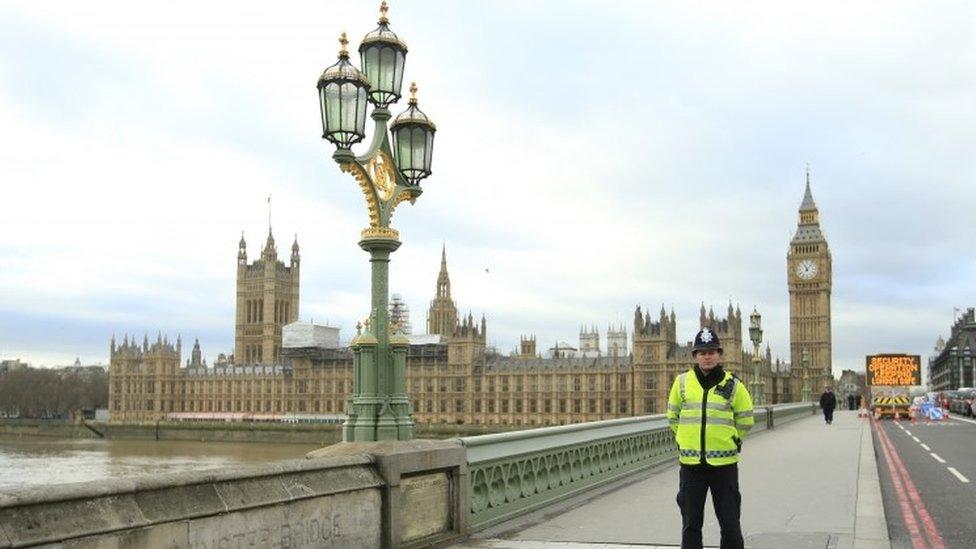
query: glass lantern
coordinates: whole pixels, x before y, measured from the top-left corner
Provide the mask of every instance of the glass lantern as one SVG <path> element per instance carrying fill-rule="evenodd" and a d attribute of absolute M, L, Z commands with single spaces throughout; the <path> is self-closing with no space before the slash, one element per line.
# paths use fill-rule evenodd
<path fill-rule="evenodd" d="M 342 149 L 347 149 L 364 138 L 367 100 L 369 89 L 369 83 L 365 75 L 349 62 L 346 33 L 342 33 L 340 40 L 341 47 L 338 57 L 338 62 L 325 70 L 318 81 L 318 86 L 323 132 L 323 137 Z"/>
<path fill-rule="evenodd" d="M 407 110 L 397 116 L 391 125 L 391 130 L 393 138 L 393 152 L 400 172 L 410 185 L 416 185 L 431 174 L 432 151 L 434 134 L 436 130 L 435 124 L 417 107 L 416 84 L 412 83 L 410 88 L 411 96 Z"/>
<path fill-rule="evenodd" d="M 380 7 L 381 14 L 377 28 L 364 37 L 359 48 L 361 59 L 361 65 L 370 85 L 369 100 L 377 107 L 384 108 L 400 99 L 407 46 L 398 36 L 389 29 L 387 14 L 388 8 L 385 0 Z"/>

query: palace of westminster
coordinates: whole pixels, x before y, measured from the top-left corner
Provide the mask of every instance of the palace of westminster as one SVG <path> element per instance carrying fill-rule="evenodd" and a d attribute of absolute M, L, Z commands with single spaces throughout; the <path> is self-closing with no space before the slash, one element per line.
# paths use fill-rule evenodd
<path fill-rule="evenodd" d="M 607 331 L 607 351 L 602 350 L 597 329 L 581 329 L 578 349 L 559 342 L 541 357 L 534 336 L 522 337 L 519 348 L 507 356 L 488 348 L 486 319 L 460 316 L 452 296 L 445 252 L 442 256 L 435 295 L 427 314 L 427 335 L 412 335 L 407 360 L 407 388 L 416 422 L 480 424 L 553 425 L 664 412 L 672 379 L 694 365 L 690 344 L 678 344 L 675 311 L 654 314 L 636 307 L 629 346 L 627 328 L 620 326 Z M 298 323 L 300 254 L 297 239 L 292 245 L 289 265 L 280 260 L 271 230 L 259 259 L 249 263 L 243 235 L 238 250 L 235 345 L 232 357 L 221 355 L 211 367 L 202 360 L 198 342 L 184 365 L 181 360 L 182 341 L 171 342 L 159 335 L 155 341 L 111 340 L 109 404 L 112 421 L 164 420 L 171 414 L 342 414 L 352 389 L 352 350 L 339 344 L 338 329 Z M 788 288 L 790 299 L 790 364 L 772 360 L 769 345 L 759 357 L 766 403 L 798 401 L 805 385 L 813 396 L 831 381 L 831 255 L 819 223 L 819 214 L 811 193 L 808 174 L 798 225 L 787 254 Z M 725 367 L 747 382 L 754 382 L 754 354 L 747 333 L 744 341 L 741 311 L 730 304 L 722 317 L 702 305 L 698 325 L 711 327 L 723 342 Z M 310 339 L 300 334 L 319 334 Z"/>

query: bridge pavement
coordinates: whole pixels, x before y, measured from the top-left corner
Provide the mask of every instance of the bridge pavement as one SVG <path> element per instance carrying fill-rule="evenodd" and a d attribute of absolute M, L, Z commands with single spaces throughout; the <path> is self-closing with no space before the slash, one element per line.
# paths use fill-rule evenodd
<path fill-rule="evenodd" d="M 832 425 L 825 425 L 820 415 L 801 419 L 746 439 L 740 464 L 740 488 L 743 499 L 742 524 L 747 547 L 755 549 L 890 549 L 869 420 L 857 418 L 854 412 L 837 411 Z M 529 549 L 622 549 L 628 546 L 644 548 L 680 546 L 680 514 L 675 501 L 678 473 L 676 464 L 638 474 L 600 490 L 474 534 L 456 548 Z M 718 547 L 719 527 L 708 502 L 703 536 L 706 546 Z"/>

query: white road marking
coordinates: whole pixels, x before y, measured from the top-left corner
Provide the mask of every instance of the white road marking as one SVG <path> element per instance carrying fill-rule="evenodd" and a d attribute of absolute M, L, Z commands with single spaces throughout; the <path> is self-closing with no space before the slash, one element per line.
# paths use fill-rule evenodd
<path fill-rule="evenodd" d="M 930 453 L 931 456 L 936 460 L 941 463 L 946 463 L 946 461 L 936 454 L 934 453 Z"/>
<path fill-rule="evenodd" d="M 913 436 L 912 437 L 915 442 L 922 444 L 921 443 L 921 442 L 917 437 Z"/>
<path fill-rule="evenodd" d="M 925 444 L 924 443 L 920 443 L 921 447 L 927 451 L 931 451 L 931 448 Z"/>
<path fill-rule="evenodd" d="M 906 430 L 905 429 L 905 434 L 909 436 L 912 436 L 910 431 Z"/>
<path fill-rule="evenodd" d="M 963 417 L 961 417 L 955 414 L 950 414 L 951 419 L 958 421 L 968 422 L 969 423 L 976 424 L 976 420 L 970 419 Z"/>
<path fill-rule="evenodd" d="M 900 429 L 904 430 L 904 428 L 900 423 L 896 423 L 896 424 Z"/>
<path fill-rule="evenodd" d="M 948 467 L 948 470 L 952 473 L 963 483 L 969 483 L 970 481 L 953 467 Z"/>

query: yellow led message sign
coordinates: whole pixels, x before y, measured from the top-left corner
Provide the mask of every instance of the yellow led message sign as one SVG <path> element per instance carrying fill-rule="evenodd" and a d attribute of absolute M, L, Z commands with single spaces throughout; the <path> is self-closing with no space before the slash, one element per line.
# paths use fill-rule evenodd
<path fill-rule="evenodd" d="M 920 385 L 920 355 L 892 354 L 882 354 L 880 355 L 870 355 L 866 357 L 867 384 L 871 386 L 907 386 Z"/>

